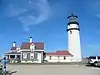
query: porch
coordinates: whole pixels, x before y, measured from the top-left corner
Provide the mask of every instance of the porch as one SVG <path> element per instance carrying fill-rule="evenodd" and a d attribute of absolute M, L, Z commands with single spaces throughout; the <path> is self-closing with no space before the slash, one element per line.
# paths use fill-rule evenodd
<path fill-rule="evenodd" d="M 21 54 L 20 53 L 12 52 L 8 52 L 10 53 L 5 53 L 4 57 L 5 55 L 6 59 L 7 57 L 8 63 L 20 63 Z"/>

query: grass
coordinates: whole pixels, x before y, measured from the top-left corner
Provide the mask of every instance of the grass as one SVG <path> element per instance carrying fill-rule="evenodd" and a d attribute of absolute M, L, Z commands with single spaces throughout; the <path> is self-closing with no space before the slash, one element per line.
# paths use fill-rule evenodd
<path fill-rule="evenodd" d="M 86 65 L 86 63 L 78 62 L 71 62 L 67 63 L 7 63 L 10 65 Z"/>
<path fill-rule="evenodd" d="M 17 72 L 18 71 L 14 71 L 12 72 L 8 71 L 4 72 L 3 70 L 4 69 L 0 70 L 0 75 L 11 75 Z"/>

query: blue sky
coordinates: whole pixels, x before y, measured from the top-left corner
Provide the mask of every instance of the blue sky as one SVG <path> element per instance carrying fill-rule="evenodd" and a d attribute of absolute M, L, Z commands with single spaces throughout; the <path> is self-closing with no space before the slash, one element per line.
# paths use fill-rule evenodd
<path fill-rule="evenodd" d="M 68 15 L 73 12 L 78 15 L 79 19 L 80 27 L 81 31 L 80 32 L 81 39 L 82 51 L 83 56 L 95 55 L 99 55 L 100 53 L 100 28 L 100 8 L 99 10 L 100 5 L 100 1 L 98 0 L 0 0 L 0 55 L 7 51 L 11 48 L 13 41 L 16 41 L 17 45 L 24 41 L 29 41 L 29 37 L 31 36 L 33 37 L 33 41 L 40 42 L 44 42 L 45 44 L 45 51 L 51 51 L 62 50 L 66 50 L 68 49 L 67 44 L 67 34 L 66 30 L 67 18 Z"/>

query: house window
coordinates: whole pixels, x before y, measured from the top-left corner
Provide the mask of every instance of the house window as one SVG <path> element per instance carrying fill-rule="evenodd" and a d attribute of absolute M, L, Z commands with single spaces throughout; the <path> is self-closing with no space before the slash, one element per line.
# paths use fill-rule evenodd
<path fill-rule="evenodd" d="M 27 57 L 27 53 L 23 53 L 23 58 L 26 59 Z"/>
<path fill-rule="evenodd" d="M 17 50 L 20 51 L 20 49 Z"/>
<path fill-rule="evenodd" d="M 35 46 L 33 44 L 30 46 Z"/>
<path fill-rule="evenodd" d="M 33 51 L 35 50 L 35 45 L 33 44 L 30 45 L 30 50 Z"/>
<path fill-rule="evenodd" d="M 70 34 L 72 34 L 72 31 L 70 31 Z"/>
<path fill-rule="evenodd" d="M 34 50 L 32 49 L 31 49 L 32 51 Z"/>
<path fill-rule="evenodd" d="M 66 60 L 66 56 L 64 56 L 64 60 Z"/>
<path fill-rule="evenodd" d="M 51 61 L 51 56 L 49 58 Z"/>
<path fill-rule="evenodd" d="M 31 53 L 30 56 L 31 59 L 35 58 L 34 57 L 34 53 Z"/>
<path fill-rule="evenodd" d="M 18 53 L 20 50 L 19 46 L 17 49 Z"/>

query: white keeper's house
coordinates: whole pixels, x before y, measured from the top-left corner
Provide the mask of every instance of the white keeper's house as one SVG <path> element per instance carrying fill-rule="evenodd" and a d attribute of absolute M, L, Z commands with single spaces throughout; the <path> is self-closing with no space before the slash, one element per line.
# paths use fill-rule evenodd
<path fill-rule="evenodd" d="M 9 52 L 5 53 L 5 55 L 11 64 L 12 63 L 18 63 L 16 62 L 25 63 L 42 63 L 43 61 L 44 46 L 44 43 L 42 42 L 34 42 L 32 41 L 32 37 L 30 37 L 30 41 L 28 42 L 22 42 L 21 46 L 16 46 L 16 42 L 14 42 Z"/>
<path fill-rule="evenodd" d="M 67 28 L 66 30 L 68 34 L 68 50 L 58 50 L 55 52 L 44 52 L 44 42 L 34 42 L 32 41 L 32 37 L 30 37 L 29 42 L 22 42 L 21 46 L 16 46 L 16 42 L 13 42 L 13 44 L 9 52 L 5 53 L 5 55 L 9 61 L 11 63 L 15 63 L 13 62 L 18 63 L 16 62 L 25 63 L 43 63 L 44 61 L 44 60 L 48 62 L 81 62 L 82 60 L 81 48 L 80 37 L 80 33 L 79 35 L 80 30 L 78 21 L 78 17 L 76 15 L 72 14 L 66 19 L 68 19 Z"/>

